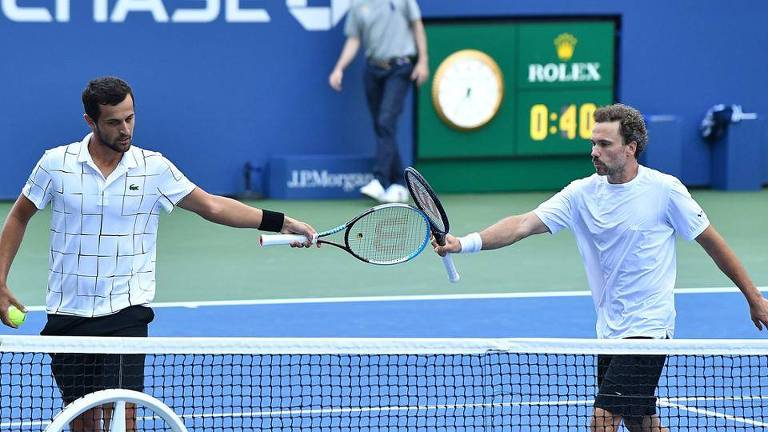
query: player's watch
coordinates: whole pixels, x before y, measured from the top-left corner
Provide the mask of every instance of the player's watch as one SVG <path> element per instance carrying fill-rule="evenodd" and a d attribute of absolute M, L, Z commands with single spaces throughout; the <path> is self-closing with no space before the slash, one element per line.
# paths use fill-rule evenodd
<path fill-rule="evenodd" d="M 435 73 L 432 85 L 432 97 L 434 106 L 439 117 L 451 127 L 463 131 L 478 129 L 490 122 L 499 110 L 503 98 L 504 86 L 502 73 L 498 65 L 489 55 L 474 49 L 465 49 L 453 53 L 444 59 L 438 67 Z"/>

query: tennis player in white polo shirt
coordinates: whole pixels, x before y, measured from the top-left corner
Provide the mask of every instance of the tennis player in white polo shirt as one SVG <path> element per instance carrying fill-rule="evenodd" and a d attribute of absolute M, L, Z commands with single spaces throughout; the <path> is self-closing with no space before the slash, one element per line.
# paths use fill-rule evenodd
<path fill-rule="evenodd" d="M 768 325 L 768 302 L 754 285 L 738 258 L 708 220 L 707 216 L 678 179 L 638 164 L 638 156 L 646 146 L 648 139 L 642 114 L 632 107 L 617 104 L 600 108 L 595 112 L 591 156 L 597 174 L 573 182 L 530 213 L 508 217 L 481 231 L 459 238 L 448 236 L 444 247 L 433 244 L 437 253 L 468 253 L 508 246 L 533 234 L 555 233 L 566 227 L 573 232 L 585 266 L 597 316 L 597 338 L 671 338 L 674 330 L 675 314 L 673 291 L 676 277 L 675 236 L 697 241 L 726 275 L 740 288 L 749 305 L 751 318 L 758 329 Z M 597 378 L 599 386 L 590 427 L 593 431 L 605 432 L 617 430 L 622 421 L 632 431 L 666 431 L 656 414 L 655 392 L 665 360 L 664 356 L 599 356 Z"/>
<path fill-rule="evenodd" d="M 36 165 L 7 218 L 0 236 L 0 317 L 5 325 L 14 326 L 8 321 L 7 310 L 10 304 L 23 308 L 6 283 L 11 263 L 17 252 L 29 220 L 38 210 L 50 205 L 52 210 L 48 283 L 46 301 L 48 320 L 42 335 L 112 336 L 146 337 L 148 324 L 155 317 L 149 305 L 155 294 L 156 237 L 160 213 L 170 213 L 177 206 L 196 213 L 209 221 L 235 227 L 301 234 L 311 238 L 316 232 L 311 226 L 276 212 L 251 207 L 231 199 L 209 194 L 193 184 L 169 161 L 159 153 L 131 146 L 135 121 L 133 92 L 126 82 L 118 78 L 106 77 L 89 82 L 82 96 L 85 113 L 84 118 L 92 132 L 81 141 L 48 150 Z M 105 388 L 121 387 L 143 391 L 143 355 L 125 356 L 118 367 L 118 359 L 107 356 L 91 356 L 54 354 L 51 367 L 66 404 L 88 393 Z M 102 415 L 98 408 L 84 414 L 73 423 L 72 430 L 96 430 Z M 129 430 L 133 430 L 133 415 L 128 415 Z"/>

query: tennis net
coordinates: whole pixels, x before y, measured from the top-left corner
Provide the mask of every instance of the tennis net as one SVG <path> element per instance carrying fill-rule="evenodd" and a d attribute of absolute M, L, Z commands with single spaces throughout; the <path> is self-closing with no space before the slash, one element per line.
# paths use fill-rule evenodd
<path fill-rule="evenodd" d="M 645 398 L 624 394 L 610 396 L 628 405 L 654 406 L 661 423 L 672 431 L 752 431 L 768 427 L 768 340 L 659 340 L 493 339 L 165 338 L 117 338 L 2 336 L 0 340 L 0 431 L 43 430 L 62 407 L 60 388 L 51 373 L 51 353 L 109 353 L 108 361 L 127 362 L 128 355 L 143 354 L 143 391 L 169 405 L 192 431 L 298 430 L 319 431 L 534 431 L 588 431 L 597 390 L 598 354 L 666 356 L 656 394 Z M 78 383 L 104 370 L 91 359 L 67 371 Z M 137 410 L 138 430 L 166 430 L 151 413 Z M 626 370 L 628 382 L 636 382 L 643 369 L 630 364 Z M 112 376 L 104 378 L 119 387 L 133 377 Z"/>

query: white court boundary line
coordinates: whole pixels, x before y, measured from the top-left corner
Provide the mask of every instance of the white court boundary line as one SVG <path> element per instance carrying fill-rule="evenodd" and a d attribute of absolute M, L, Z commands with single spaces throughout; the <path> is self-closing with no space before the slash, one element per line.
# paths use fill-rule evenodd
<path fill-rule="evenodd" d="M 354 414 L 373 413 L 425 411 L 452 410 L 487 408 L 550 406 L 590 406 L 594 403 L 594 399 L 576 399 L 574 400 L 546 401 L 495 402 L 464 404 L 448 404 L 405 406 L 355 407 L 345 407 L 310 409 L 293 409 L 256 411 L 226 412 L 179 415 L 183 419 L 230 418 L 247 418 L 288 417 L 312 415 Z M 733 400 L 763 400 L 767 397 L 758 396 L 741 398 L 711 397 L 702 397 L 658 398 L 657 406 L 680 410 L 688 411 L 707 417 L 716 417 L 736 423 L 741 423 L 756 426 L 768 426 L 768 423 L 745 418 L 678 404 L 673 402 Z M 47 426 L 50 421 L 35 421 L 33 422 L 16 422 L 0 423 L 0 427 L 14 427 Z M 157 416 L 144 416 L 136 419 L 143 422 L 157 420 Z"/>
<path fill-rule="evenodd" d="M 269 411 L 255 411 L 235 413 L 186 414 L 179 417 L 184 419 L 242 417 L 252 418 L 265 417 L 277 417 L 334 414 L 359 414 L 364 413 L 414 411 L 421 412 L 428 411 L 474 409 L 479 408 L 526 407 L 541 406 L 592 406 L 595 399 L 577 399 L 573 400 L 514 402 L 497 402 L 462 404 L 448 404 L 405 406 L 362 407 L 347 407 L 312 409 L 293 409 Z M 707 401 L 738 400 L 742 399 L 751 400 L 763 400 L 767 397 L 760 397 L 732 398 L 717 397 L 691 398 L 686 397 L 678 398 L 658 398 L 657 406 L 688 411 L 707 417 L 717 417 L 736 423 L 741 423 L 756 426 L 768 426 L 768 423 L 758 421 L 747 418 L 725 414 L 714 411 L 695 408 L 677 404 L 672 401 L 689 401 L 693 399 Z M 153 417 L 145 417 L 139 420 L 153 420 Z"/>
<path fill-rule="evenodd" d="M 768 423 L 722 413 L 715 411 L 682 405 L 671 402 L 674 399 L 664 400 L 659 399 L 658 405 L 674 409 L 692 412 L 707 417 L 721 418 L 736 423 L 743 423 L 749 425 L 767 427 Z"/>
<path fill-rule="evenodd" d="M 270 411 L 258 411 L 235 413 L 190 414 L 179 416 L 186 419 L 203 418 L 250 417 L 278 417 L 333 414 L 359 414 L 364 413 L 413 411 L 422 412 L 427 411 L 472 409 L 481 408 L 525 407 L 542 406 L 592 406 L 595 399 L 578 399 L 574 400 L 514 402 L 496 402 L 465 404 L 450 404 L 402 406 L 330 408 L 312 409 L 294 409 Z M 756 426 L 768 426 L 768 423 L 758 421 L 747 418 L 725 414 L 714 411 L 695 408 L 677 404 L 671 401 L 688 400 L 692 398 L 658 398 L 657 406 L 688 411 L 707 417 L 717 417 L 736 423 L 741 423 Z M 703 401 L 735 400 L 739 398 L 731 398 L 714 397 L 710 398 L 696 398 Z M 749 400 L 757 399 L 762 401 L 766 397 L 748 397 Z M 145 417 L 140 420 L 153 420 L 149 417 Z"/>
<path fill-rule="evenodd" d="M 342 303 L 371 302 L 418 301 L 453 300 L 509 299 L 514 298 L 543 298 L 566 297 L 583 297 L 592 296 L 590 291 L 544 291 L 539 292 L 488 293 L 466 294 L 418 295 L 378 296 L 296 298 L 211 301 L 179 302 L 160 302 L 150 304 L 154 308 L 168 308 L 172 307 L 195 308 L 204 307 L 227 306 L 270 305 L 299 304 Z M 736 293 L 741 292 L 735 287 L 715 287 L 707 288 L 700 287 L 696 288 L 675 288 L 675 295 Z M 28 306 L 27 311 L 45 311 L 45 306 Z M 761 291 L 768 292 L 768 286 L 756 287 Z"/>

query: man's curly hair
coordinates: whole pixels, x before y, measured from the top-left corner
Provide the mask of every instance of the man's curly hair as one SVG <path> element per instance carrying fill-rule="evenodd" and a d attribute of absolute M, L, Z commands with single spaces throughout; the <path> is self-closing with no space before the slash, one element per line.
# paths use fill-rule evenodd
<path fill-rule="evenodd" d="M 598 123 L 619 121 L 619 132 L 624 140 L 624 146 L 634 141 L 636 145 L 635 159 L 637 159 L 647 145 L 648 139 L 647 130 L 643 116 L 636 108 L 622 104 L 615 104 L 604 106 L 597 109 L 594 114 L 594 120 Z"/>

